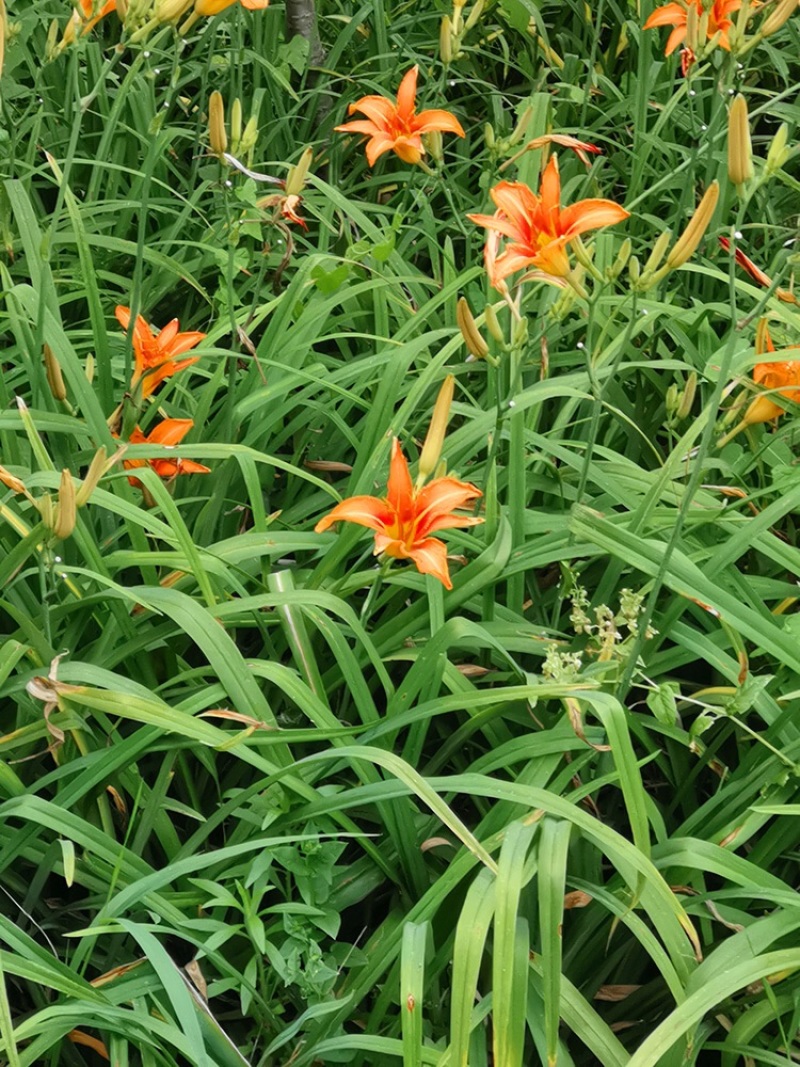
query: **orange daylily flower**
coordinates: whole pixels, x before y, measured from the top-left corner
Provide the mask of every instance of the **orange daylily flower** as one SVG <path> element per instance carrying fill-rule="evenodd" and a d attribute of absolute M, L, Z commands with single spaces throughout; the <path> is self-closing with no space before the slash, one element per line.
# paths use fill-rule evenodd
<path fill-rule="evenodd" d="M 753 367 L 753 381 L 768 390 L 777 390 L 779 394 L 795 402 L 800 402 L 800 359 L 786 361 L 759 363 Z M 764 320 L 758 331 L 756 350 L 758 355 L 768 352 L 774 352 L 775 348 Z M 776 404 L 772 404 L 775 409 L 773 417 L 777 417 L 785 411 Z M 794 348 L 799 346 L 789 346 Z"/>
<path fill-rule="evenodd" d="M 116 11 L 116 0 L 108 0 L 100 5 L 96 13 L 94 7 L 94 0 L 79 0 L 82 19 L 82 33 L 86 34 L 104 17 L 112 12 Z"/>
<path fill-rule="evenodd" d="M 422 134 L 435 131 L 452 132 L 464 138 L 465 134 L 460 122 L 448 111 L 436 109 L 415 113 L 415 107 L 418 67 L 414 66 L 404 75 L 398 90 L 396 103 L 382 96 L 374 95 L 365 96 L 349 106 L 348 114 L 360 112 L 368 117 L 364 120 L 358 120 L 335 127 L 335 131 L 364 134 L 369 137 L 366 147 L 367 161 L 371 167 L 384 152 L 393 151 L 405 162 L 418 165 L 425 153 L 421 138 Z"/>
<path fill-rule="evenodd" d="M 234 4 L 237 0 L 195 0 L 194 13 L 197 15 L 206 17 L 216 15 Z M 238 0 L 245 9 L 252 10 L 264 10 L 269 4 L 269 0 Z"/>
<path fill-rule="evenodd" d="M 757 284 L 768 289 L 772 283 L 770 277 L 753 262 L 740 248 L 736 247 L 734 253 L 736 263 L 749 274 Z M 797 304 L 798 300 L 793 293 L 786 289 L 776 288 L 775 295 L 784 302 Z M 720 236 L 718 241 L 725 252 L 730 252 L 731 244 L 728 238 Z"/>
<path fill-rule="evenodd" d="M 686 2 L 678 1 L 665 4 L 653 11 L 643 26 L 645 30 L 670 24 L 673 28 L 668 38 L 664 54 L 668 56 L 685 40 L 687 32 L 687 13 L 690 3 L 695 2 L 698 17 L 708 14 L 707 37 L 710 41 L 719 31 L 718 44 L 725 50 L 730 50 L 730 43 L 728 33 L 733 23 L 729 16 L 739 10 L 742 0 L 714 0 L 708 8 L 704 8 L 703 0 L 690 0 Z"/>
<path fill-rule="evenodd" d="M 130 444 L 154 444 L 170 447 L 179 444 L 194 425 L 193 420 L 168 418 L 164 420 L 151 430 L 146 436 L 137 425 L 130 437 Z M 162 479 L 170 479 L 182 474 L 201 473 L 210 473 L 210 468 L 191 460 L 180 458 L 166 459 L 123 459 L 123 465 L 127 470 L 150 466 Z M 128 482 L 135 487 L 141 487 L 140 479 L 129 475 Z"/>
<path fill-rule="evenodd" d="M 494 215 L 470 214 L 468 218 L 489 230 L 484 253 L 486 267 L 491 285 L 501 291 L 505 288 L 504 279 L 518 270 L 532 266 L 547 276 L 565 279 L 571 272 L 566 246 L 583 232 L 619 223 L 629 217 L 629 212 L 615 202 L 602 199 L 587 199 L 562 209 L 560 205 L 561 189 L 557 158 L 552 156 L 542 176 L 539 194 L 534 193 L 524 182 L 501 182 L 489 192 L 498 209 Z M 504 251 L 498 255 L 500 236 L 510 239 Z"/>
<path fill-rule="evenodd" d="M 431 535 L 446 528 L 469 527 L 483 522 L 480 517 L 458 515 L 453 512 L 483 495 L 475 485 L 448 477 L 436 478 L 421 489 L 414 487 L 399 441 L 396 437 L 393 442 L 386 498 L 358 496 L 345 499 L 315 525 L 315 532 L 323 532 L 338 521 L 349 521 L 375 530 L 375 553 L 413 561 L 420 573 L 434 575 L 449 589 L 453 588 L 447 563 L 447 551 L 444 543 Z"/>
<path fill-rule="evenodd" d="M 135 358 L 135 367 L 130 390 L 135 390 L 140 384 L 142 400 L 147 398 L 163 380 L 198 361 L 197 355 L 180 361 L 176 358 L 198 345 L 207 335 L 197 331 L 178 333 L 179 321 L 174 319 L 156 335 L 142 316 L 138 315 L 134 326 L 133 337 L 133 346 Z M 131 315 L 130 308 L 118 305 L 115 309 L 115 316 L 124 330 L 128 331 Z"/>

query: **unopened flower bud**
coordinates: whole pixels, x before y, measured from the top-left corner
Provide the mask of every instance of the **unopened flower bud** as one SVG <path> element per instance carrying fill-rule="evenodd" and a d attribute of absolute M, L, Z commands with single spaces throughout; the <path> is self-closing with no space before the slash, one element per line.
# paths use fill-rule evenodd
<path fill-rule="evenodd" d="M 719 196 L 719 184 L 715 179 L 709 186 L 689 222 L 676 243 L 668 254 L 665 265 L 665 271 L 673 270 L 681 266 L 689 260 L 699 245 L 711 221 Z"/>
<path fill-rule="evenodd" d="M 258 138 L 258 123 L 257 116 L 251 115 L 246 124 L 239 143 L 239 151 L 241 156 L 247 156 L 255 148 Z"/>
<path fill-rule="evenodd" d="M 304 151 L 297 164 L 290 168 L 287 176 L 285 190 L 286 196 L 299 195 L 303 190 L 313 156 L 313 148 L 309 146 Z"/>
<path fill-rule="evenodd" d="M 435 471 L 440 458 L 449 419 L 449 413 L 454 393 L 455 377 L 450 373 L 445 379 L 438 394 L 428 433 L 425 440 L 419 462 L 418 484 L 421 485 Z"/>
<path fill-rule="evenodd" d="M 85 367 L 85 375 L 89 384 L 92 384 L 94 378 L 95 364 L 95 359 L 93 353 L 88 353 L 86 358 Z"/>
<path fill-rule="evenodd" d="M 4 467 L 0 465 L 0 483 L 16 493 L 27 495 L 27 490 L 25 485 L 20 479 L 13 475 Z"/>
<path fill-rule="evenodd" d="M 676 411 L 676 416 L 679 420 L 687 417 L 691 411 L 695 398 L 697 383 L 697 374 L 694 370 L 688 375 L 686 385 L 682 393 L 679 404 Z"/>
<path fill-rule="evenodd" d="M 751 180 L 754 174 L 752 156 L 752 149 L 747 104 L 743 95 L 739 94 L 734 99 L 729 110 L 728 133 L 728 174 L 732 183 L 738 187 Z"/>
<path fill-rule="evenodd" d="M 693 52 L 697 52 L 699 39 L 698 14 L 697 5 L 693 3 L 689 3 L 686 9 L 686 34 L 684 40 L 685 47 Z"/>
<path fill-rule="evenodd" d="M 788 134 L 788 125 L 783 122 L 771 143 L 767 154 L 766 163 L 766 173 L 769 177 L 781 170 L 791 155 L 791 151 L 787 148 Z"/>
<path fill-rule="evenodd" d="M 629 261 L 628 266 L 629 275 L 632 285 L 636 288 L 640 280 L 641 274 L 640 262 L 637 256 L 632 256 Z"/>
<path fill-rule="evenodd" d="M 452 44 L 453 28 L 451 20 L 449 16 L 445 15 L 442 20 L 440 27 L 439 44 L 441 61 L 447 66 L 452 62 L 453 56 Z"/>
<path fill-rule="evenodd" d="M 649 256 L 643 268 L 645 275 L 656 271 L 660 266 L 668 247 L 672 237 L 672 231 L 668 229 L 662 232 L 657 239 Z"/>
<path fill-rule="evenodd" d="M 486 123 L 484 126 L 484 136 L 486 145 L 490 150 L 494 148 L 496 144 L 495 132 L 491 123 Z"/>
<path fill-rule="evenodd" d="M 77 508 L 83 507 L 88 501 L 101 479 L 119 459 L 125 451 L 124 447 L 119 449 L 109 460 L 105 448 L 101 447 L 94 456 L 83 482 L 77 491 L 75 503 Z"/>
<path fill-rule="evenodd" d="M 50 346 L 46 342 L 43 346 L 43 351 L 47 381 L 52 395 L 57 401 L 62 401 L 66 399 L 67 393 L 62 373 L 61 368 Z"/>
<path fill-rule="evenodd" d="M 441 131 L 437 130 L 432 130 L 422 135 L 427 151 L 432 159 L 440 165 L 443 161 L 443 139 Z"/>
<path fill-rule="evenodd" d="M 458 300 L 456 315 L 458 325 L 469 353 L 476 359 L 484 359 L 489 351 L 488 346 L 478 329 L 466 298 L 462 297 Z"/>
<path fill-rule="evenodd" d="M 128 0 L 117 0 L 116 5 L 116 13 L 120 22 L 124 25 L 127 18 L 129 7 Z"/>
<path fill-rule="evenodd" d="M 487 303 L 484 315 L 486 326 L 489 333 L 498 344 L 505 344 L 505 336 L 493 305 Z"/>
<path fill-rule="evenodd" d="M 73 480 L 70 471 L 64 468 L 61 475 L 55 519 L 51 527 L 56 537 L 62 539 L 69 537 L 74 529 L 77 516 L 76 493 Z"/>
<path fill-rule="evenodd" d="M 762 37 L 767 37 L 779 30 L 788 20 L 796 10 L 800 0 L 778 0 L 778 2 L 765 19 L 760 28 L 760 33 Z"/>
<path fill-rule="evenodd" d="M 617 279 L 627 264 L 630 258 L 632 250 L 632 243 L 630 238 L 625 238 L 611 266 L 607 268 L 606 273 L 609 280 L 613 281 Z"/>
<path fill-rule="evenodd" d="M 49 25 L 45 47 L 45 59 L 48 63 L 58 55 L 59 51 L 58 39 L 59 27 L 58 20 L 54 18 Z"/>
<path fill-rule="evenodd" d="M 464 33 L 470 31 L 477 23 L 482 15 L 485 4 L 485 0 L 476 0 L 471 9 L 464 26 Z"/>
<path fill-rule="evenodd" d="M 155 18 L 162 23 L 171 22 L 181 17 L 189 8 L 192 4 L 192 0 L 159 0 L 155 10 Z"/>
<path fill-rule="evenodd" d="M 220 92 L 216 90 L 211 93 L 209 100 L 208 117 L 209 141 L 212 153 L 222 160 L 227 149 L 227 138 L 225 126 L 224 103 Z"/>
<path fill-rule="evenodd" d="M 242 106 L 240 98 L 236 96 L 231 107 L 230 118 L 230 129 L 231 151 L 235 156 L 239 150 L 242 134 L 242 123 L 243 119 L 242 110 Z"/>

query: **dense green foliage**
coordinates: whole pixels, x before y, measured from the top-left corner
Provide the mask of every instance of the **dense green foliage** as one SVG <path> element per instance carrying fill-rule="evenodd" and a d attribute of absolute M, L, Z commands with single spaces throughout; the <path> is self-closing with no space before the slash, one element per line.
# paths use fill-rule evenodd
<path fill-rule="evenodd" d="M 444 3 L 317 0 L 324 61 L 308 70 L 303 39 L 285 40 L 283 5 L 252 12 L 237 4 L 179 34 L 167 24 L 134 41 L 113 13 L 59 48 L 70 6 L 60 0 L 6 0 L 6 53 L 0 88 L 2 350 L 0 393 L 0 1060 L 11 1065 L 186 1065 L 526 1065 L 785 1064 L 796 1056 L 800 990 L 798 872 L 800 645 L 796 403 L 777 394 L 784 416 L 720 442 L 753 398 L 756 322 L 767 314 L 776 350 L 800 343 L 800 314 L 788 298 L 800 189 L 793 146 L 800 110 L 800 16 L 752 48 L 709 50 L 682 78 L 678 54 L 663 57 L 667 29 L 641 29 L 655 5 L 627 0 L 489 0 L 445 65 L 439 52 Z M 558 148 L 564 203 L 610 198 L 632 213 L 625 223 L 584 235 L 583 293 L 525 280 L 519 322 L 485 277 L 482 230 L 465 216 L 494 211 L 488 192 L 501 178 L 537 187 L 546 147 L 518 154 L 531 138 L 568 132 L 603 149 L 588 162 Z M 375 561 L 371 533 L 351 524 L 317 535 L 313 525 L 343 497 L 385 493 L 391 438 L 399 437 L 413 470 L 445 375 L 457 378 L 444 455 L 448 470 L 481 489 L 480 526 L 446 531 L 453 590 L 408 563 Z M 412 65 L 420 64 L 418 107 L 452 110 L 467 136 L 444 133 L 444 162 L 416 168 L 389 152 L 368 168 L 360 137 L 333 132 L 359 96 L 393 94 Z M 115 305 L 208 335 L 137 413 L 131 342 L 114 318 Z M 193 459 L 212 472 L 160 478 L 158 465 L 141 467 L 132 486 L 118 456 L 69 523 L 70 500 L 102 447 L 110 458 L 138 421 L 146 434 L 164 417 L 195 422 L 178 449 L 128 444 L 125 460 Z M 677 238 L 714 178 L 721 194 L 705 238 L 689 261 L 650 287 L 635 281 L 665 227 Z M 208 100 L 213 89 L 258 132 L 231 163 L 209 155 Z M 756 176 L 736 190 L 727 176 L 728 103 L 736 90 L 748 100 Z M 315 152 L 299 209 L 306 231 L 280 215 L 281 180 L 310 144 Z M 464 296 L 490 349 L 489 359 L 468 359 L 455 308 Z M 763 290 L 717 244 L 734 239 L 774 282 Z M 786 159 L 765 161 L 780 123 L 789 124 Z M 487 330 L 485 305 L 493 305 L 504 340 Z"/>

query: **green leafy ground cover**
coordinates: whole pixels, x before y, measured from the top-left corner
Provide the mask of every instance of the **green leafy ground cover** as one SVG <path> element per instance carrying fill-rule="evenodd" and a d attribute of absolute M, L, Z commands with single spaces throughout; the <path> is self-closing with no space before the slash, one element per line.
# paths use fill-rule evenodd
<path fill-rule="evenodd" d="M 800 761 L 796 413 L 791 345 L 800 344 L 791 280 L 800 188 L 795 160 L 800 20 L 786 2 L 743 12 L 731 2 L 688 17 L 696 57 L 663 54 L 670 27 L 643 30 L 651 0 L 503 0 L 449 12 L 443 2 L 318 0 L 322 56 L 285 32 L 285 8 L 232 5 L 216 16 L 159 23 L 141 0 L 88 26 L 89 3 L 72 26 L 62 0 L 5 0 L 0 203 L 3 347 L 0 363 L 0 1059 L 7 1064 L 237 1064 L 570 1065 L 789 1064 L 799 1055 L 798 765 Z M 406 562 L 374 558 L 372 532 L 348 523 L 317 534 L 314 525 L 343 498 L 385 495 L 393 436 L 416 469 L 437 396 L 450 374 L 456 386 L 441 463 L 484 494 L 470 513 L 483 523 L 445 531 L 452 589 Z M 556 151 L 565 206 L 596 198 L 624 205 L 630 218 L 569 242 L 571 280 L 508 276 L 508 299 L 489 283 L 481 254 L 487 231 L 466 216 L 495 212 L 489 191 L 504 179 L 538 190 L 541 171 Z M 411 66 L 419 65 L 418 108 L 451 111 L 465 131 L 429 141 L 423 169 L 389 151 L 368 167 L 360 137 L 334 131 L 361 96 L 394 94 Z M 130 336 L 113 315 L 120 304 L 154 324 L 207 334 L 184 358 L 199 358 L 144 396 Z M 715 180 L 720 196 L 693 255 L 654 283 L 648 257 L 672 249 Z M 737 187 L 729 174 L 728 110 L 735 93 L 745 97 L 755 161 Z M 281 179 L 313 149 L 297 223 L 283 213 Z M 177 447 L 135 442 L 168 418 L 194 421 Z M 209 152 L 209 96 L 224 103 L 228 160 Z M 567 133 L 602 149 L 585 163 L 566 147 L 530 141 Z M 719 245 L 723 236 L 767 273 L 766 289 Z M 778 407 L 731 435 L 758 396 Z M 703 14 L 732 20 L 726 50 Z M 760 32 L 781 7 L 788 21 L 766 37 Z"/>

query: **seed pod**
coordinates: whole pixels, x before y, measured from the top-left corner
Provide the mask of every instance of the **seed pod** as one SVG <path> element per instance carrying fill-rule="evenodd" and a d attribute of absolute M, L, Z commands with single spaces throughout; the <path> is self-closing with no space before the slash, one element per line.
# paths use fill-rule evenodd
<path fill-rule="evenodd" d="M 734 98 L 729 111 L 728 122 L 728 174 L 731 182 L 738 187 L 753 178 L 754 173 L 752 157 L 752 148 L 746 99 L 740 94 Z"/>
<path fill-rule="evenodd" d="M 667 257 L 665 267 L 667 271 L 678 268 L 688 261 L 695 252 L 709 225 L 715 209 L 719 195 L 719 184 L 715 179 L 709 186 L 685 229 Z"/>
<path fill-rule="evenodd" d="M 208 117 L 209 141 L 212 153 L 222 160 L 227 149 L 227 138 L 225 126 L 224 103 L 220 92 L 216 90 L 211 93 L 209 100 Z"/>

